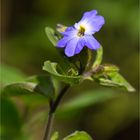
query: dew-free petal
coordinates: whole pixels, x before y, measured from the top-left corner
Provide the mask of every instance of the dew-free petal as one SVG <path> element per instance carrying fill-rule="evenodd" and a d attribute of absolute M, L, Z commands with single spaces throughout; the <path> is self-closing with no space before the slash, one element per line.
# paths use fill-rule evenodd
<path fill-rule="evenodd" d="M 95 15 L 96 17 L 97 11 L 98 10 L 91 10 L 93 11 L 88 11 L 84 13 L 82 19 L 78 22 L 83 22 L 85 20 L 86 22 L 86 20 L 94 18 Z"/>
<path fill-rule="evenodd" d="M 92 10 L 84 13 L 82 18 L 79 22 L 74 24 L 74 26 L 67 27 L 67 29 L 63 32 L 60 33 L 64 36 L 63 37 L 57 44 L 58 47 L 66 47 L 65 50 L 65 54 L 69 57 L 74 56 L 76 54 L 80 53 L 84 47 L 85 46 L 92 50 L 97 50 L 100 46 L 100 44 L 93 36 L 94 33 L 99 31 L 105 22 L 104 18 L 102 16 L 98 15 L 96 10 Z"/>
<path fill-rule="evenodd" d="M 69 57 L 71 57 L 75 55 L 75 52 L 77 45 L 79 39 L 77 38 L 75 38 L 71 40 L 67 43 L 67 45 L 65 49 L 65 54 Z"/>
<path fill-rule="evenodd" d="M 97 16 L 97 11 L 95 10 L 91 10 L 93 11 L 85 12 L 81 20 L 77 23 L 76 22 L 74 26 L 78 31 L 81 25 L 82 26 L 85 28 L 85 34 L 89 34 L 88 35 L 94 34 L 94 33 L 99 31 L 105 22 L 104 18 L 102 16 L 98 15 Z"/>
<path fill-rule="evenodd" d="M 84 37 L 85 41 L 85 44 L 89 49 L 96 50 L 100 47 L 100 43 L 92 36 L 86 36 Z"/>
<path fill-rule="evenodd" d="M 63 34 L 65 36 L 76 36 L 77 30 L 73 27 L 68 27 L 65 31 L 60 34 Z"/>
<path fill-rule="evenodd" d="M 99 31 L 104 24 L 105 22 L 104 18 L 101 16 L 98 15 L 96 16 L 92 19 L 87 22 L 87 26 L 90 26 L 91 27 L 89 31 L 86 32 L 86 34 L 94 34 L 94 33 Z"/>
<path fill-rule="evenodd" d="M 57 42 L 57 46 L 61 48 L 65 47 L 68 41 L 69 41 L 73 38 L 71 36 L 69 37 L 66 36 L 65 38 L 65 36 Z"/>
<path fill-rule="evenodd" d="M 81 39 L 79 39 L 79 40 L 76 47 L 75 54 L 79 54 L 82 50 L 85 45 L 85 42 L 83 38 Z"/>

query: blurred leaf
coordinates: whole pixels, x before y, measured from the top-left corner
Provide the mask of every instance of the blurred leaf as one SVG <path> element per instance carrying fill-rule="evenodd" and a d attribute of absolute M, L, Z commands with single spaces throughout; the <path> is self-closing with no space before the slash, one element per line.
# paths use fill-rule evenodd
<path fill-rule="evenodd" d="M 59 134 L 58 132 L 54 132 L 51 138 L 51 140 L 58 140 Z"/>
<path fill-rule="evenodd" d="M 90 134 L 85 133 L 87 132 L 81 131 L 77 131 L 72 134 L 64 138 L 63 140 L 94 140 L 88 135 Z"/>
<path fill-rule="evenodd" d="M 101 89 L 99 90 L 95 90 L 87 91 L 83 93 L 79 93 L 81 94 L 79 95 L 73 99 L 70 100 L 63 104 L 58 111 L 57 114 L 61 116 L 62 115 L 64 116 L 72 114 L 73 112 L 77 112 L 74 110 L 78 110 L 79 111 L 89 106 L 106 101 L 110 99 L 112 99 L 118 96 L 118 94 L 112 90 Z"/>
<path fill-rule="evenodd" d="M 49 62 L 51 61 L 47 61 L 44 63 L 43 70 L 44 70 L 51 74 L 53 76 L 66 83 L 73 85 L 74 84 L 78 84 L 80 82 L 80 78 L 82 77 L 78 76 L 77 77 L 77 72 L 73 69 L 71 69 L 71 72 L 69 76 L 68 73 L 64 72 L 62 68 L 59 67 L 57 63 Z"/>
<path fill-rule="evenodd" d="M 35 87 L 35 92 L 37 92 L 48 97 L 49 97 L 53 98 L 54 94 L 54 88 L 52 80 L 50 76 L 48 75 L 37 75 L 32 77 L 31 77 L 27 80 L 29 81 L 37 84 L 36 89 Z"/>
<path fill-rule="evenodd" d="M 38 94 L 38 93 L 47 97 L 52 98 L 54 95 L 54 89 L 53 84 L 50 77 L 46 75 L 37 75 L 39 76 L 34 76 L 29 79 L 28 82 L 18 83 L 12 84 L 5 87 L 2 92 L 2 95 L 11 96 L 25 95 L 28 94 L 26 95 L 34 94 Z"/>
<path fill-rule="evenodd" d="M 55 32 L 52 28 L 48 27 L 46 27 L 45 30 L 46 34 L 48 38 L 55 47 L 59 39 Z"/>
<path fill-rule="evenodd" d="M 21 82 L 21 81 L 25 80 L 25 76 L 26 78 L 25 74 L 24 74 L 19 70 L 10 66 L 4 65 L 6 64 L 1 64 L 0 71 L 1 78 L 0 79 L 0 83 L 2 86 L 6 86 L 5 85 L 17 82 Z"/>
<path fill-rule="evenodd" d="M 18 111 L 14 104 L 8 99 L 4 98 L 1 98 L 1 119 L 0 128 L 1 126 L 0 134 L 1 140 L 14 140 L 18 137 L 20 136 L 21 132 L 21 120 L 19 116 Z"/>

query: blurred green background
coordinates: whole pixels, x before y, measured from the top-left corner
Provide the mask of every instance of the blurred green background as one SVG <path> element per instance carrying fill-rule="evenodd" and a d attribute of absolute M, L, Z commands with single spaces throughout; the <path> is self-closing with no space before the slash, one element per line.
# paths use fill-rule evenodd
<path fill-rule="evenodd" d="M 78 0 L 31 0 L 2 0 L 1 5 L 2 17 L 1 26 L 2 36 L 1 61 L 4 66 L 5 75 L 1 75 L 1 87 L 15 80 L 15 77 L 20 81 L 23 77 L 40 73 L 44 73 L 42 69 L 43 62 L 47 60 L 55 61 L 61 63 L 59 54 L 53 45 L 50 43 L 45 34 L 44 27 L 49 26 L 55 28 L 57 23 L 61 23 L 65 25 L 69 26 L 80 20 L 84 12 L 94 9 L 98 10 L 99 14 L 104 16 L 106 22 L 101 31 L 95 34 L 95 36 L 102 45 L 104 49 L 104 63 L 111 63 L 119 66 L 121 70 L 120 73 L 136 88 L 137 92 L 135 93 L 128 93 L 117 89 L 101 88 L 102 87 L 87 81 L 77 87 L 73 87 L 63 101 L 64 102 L 76 96 L 85 95 L 83 92 L 89 90 L 97 95 L 101 93 L 108 94 L 108 90 L 115 94 L 115 98 L 106 98 L 98 102 L 89 103 L 89 99 L 91 95 L 84 97 L 88 104 L 81 102 L 79 106 L 73 108 L 63 109 L 58 112 L 54 126 L 54 130 L 58 130 L 60 132 L 61 138 L 76 130 L 85 130 L 96 140 L 138 140 L 138 102 L 139 80 L 139 69 L 138 65 L 139 59 L 139 38 L 138 33 L 139 27 L 138 0 L 120 0 L 116 1 L 112 0 L 88 0 L 84 1 Z M 19 128 L 27 135 L 19 139 L 29 139 L 40 140 L 43 134 L 43 129 L 46 117 L 43 112 L 46 110 L 44 103 L 45 102 L 43 98 L 38 96 L 34 97 L 30 97 L 6 99 L 3 102 L 14 108 L 18 109 L 19 116 L 18 117 L 19 121 L 14 133 L 14 124 L 12 120 L 6 125 L 12 124 L 10 128 L 12 131 L 8 132 L 8 127 L 7 130 L 6 135 L 15 135 Z M 5 115 L 9 115 L 9 111 L 5 113 L 4 108 L 3 110 Z M 33 104 L 29 110 L 28 108 L 29 104 Z M 24 127 L 19 125 L 21 121 L 24 125 Z M 15 76 L 14 75 L 18 74 L 22 77 Z"/>

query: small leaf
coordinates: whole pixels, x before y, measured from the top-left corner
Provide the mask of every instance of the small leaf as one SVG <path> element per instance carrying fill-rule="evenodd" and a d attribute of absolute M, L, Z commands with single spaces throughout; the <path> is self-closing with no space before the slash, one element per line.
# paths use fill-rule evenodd
<path fill-rule="evenodd" d="M 4 88 L 2 92 L 2 95 L 13 96 L 23 95 L 30 94 L 36 94 L 38 93 L 47 97 L 52 98 L 54 95 L 54 88 L 51 80 L 49 76 L 45 75 L 42 75 L 38 76 L 34 76 L 29 79 L 28 78 L 28 82 L 17 83 L 9 85 Z"/>
<path fill-rule="evenodd" d="M 55 32 L 52 28 L 48 27 L 46 27 L 45 30 L 46 34 L 48 38 L 55 47 L 59 39 Z"/>
<path fill-rule="evenodd" d="M 135 90 L 125 79 L 125 78 L 118 73 L 116 72 L 108 74 L 112 81 L 112 82 L 116 83 L 121 86 L 126 88 L 129 92 L 134 92 Z"/>
<path fill-rule="evenodd" d="M 129 91 L 129 92 L 133 92 L 136 90 L 125 80 L 126 79 L 122 77 L 124 76 L 121 76 L 118 72 L 119 69 L 116 69 L 118 68 L 112 65 L 108 66 L 110 65 L 104 65 L 103 71 L 101 72 L 96 73 L 98 74 L 93 75 L 93 79 L 98 82 L 102 85 L 107 86 L 122 87 L 123 87 Z"/>
<path fill-rule="evenodd" d="M 94 68 L 99 66 L 101 64 L 103 55 L 103 47 L 101 45 L 100 47 L 97 51 L 97 53 L 95 61 L 92 67 Z"/>
<path fill-rule="evenodd" d="M 105 64 L 103 65 L 99 65 L 103 68 L 102 71 L 106 73 L 114 72 L 118 72 L 119 70 L 119 68 L 115 65 L 109 64 Z"/>
<path fill-rule="evenodd" d="M 77 131 L 72 134 L 64 138 L 63 140 L 93 140 L 90 136 L 90 135 L 83 131 Z"/>
<path fill-rule="evenodd" d="M 54 132 L 51 138 L 51 140 L 58 140 L 59 134 L 58 132 Z"/>
<path fill-rule="evenodd" d="M 59 67 L 57 63 L 49 62 L 51 61 L 47 61 L 44 63 L 43 70 L 44 70 L 51 74 L 53 76 L 64 82 L 72 85 L 74 84 L 78 84 L 80 82 L 81 78 L 81 77 L 77 75 L 77 72 L 73 69 L 72 68 L 70 75 L 68 70 L 68 72 L 63 71 L 63 70 L 60 66 Z"/>

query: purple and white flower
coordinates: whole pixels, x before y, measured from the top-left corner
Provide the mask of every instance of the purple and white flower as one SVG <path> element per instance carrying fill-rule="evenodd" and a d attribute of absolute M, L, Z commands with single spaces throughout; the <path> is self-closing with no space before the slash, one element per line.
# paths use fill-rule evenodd
<path fill-rule="evenodd" d="M 57 47 L 64 48 L 65 46 L 65 52 L 66 56 L 71 57 L 75 55 L 75 54 L 79 54 L 81 51 L 85 46 L 92 50 L 97 50 L 100 46 L 100 44 L 93 36 L 94 33 L 99 31 L 105 22 L 104 18 L 102 16 L 98 15 L 96 10 L 92 10 L 92 11 L 85 12 L 82 18 L 79 22 L 74 24 L 74 26 L 69 27 L 63 32 L 60 33 L 63 35 L 63 38 L 58 41 L 57 43 Z"/>

